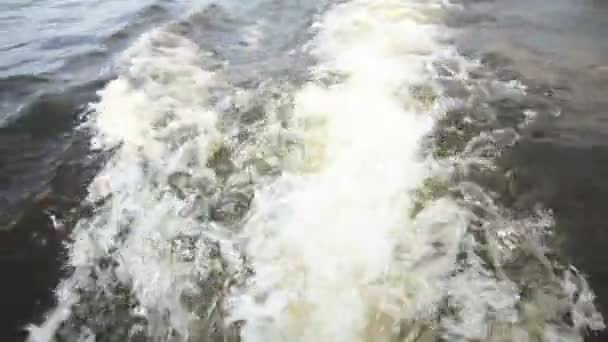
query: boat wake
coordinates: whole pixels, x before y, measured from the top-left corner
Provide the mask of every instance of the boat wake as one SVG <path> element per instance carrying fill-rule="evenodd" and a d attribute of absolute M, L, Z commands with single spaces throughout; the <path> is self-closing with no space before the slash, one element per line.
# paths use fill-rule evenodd
<path fill-rule="evenodd" d="M 82 218 L 74 230 L 69 261 L 72 273 L 57 288 L 58 304 L 41 326 L 30 326 L 30 341 L 237 341 L 581 341 L 587 329 L 603 329 L 603 317 L 594 309 L 592 292 L 575 267 L 562 265 L 548 247 L 553 223 L 550 212 L 536 207 L 525 213 L 515 213 L 502 206 L 495 195 L 476 180 L 477 173 L 496 174 L 495 159 L 519 138 L 515 128 L 482 129 L 479 123 L 494 119 L 467 111 L 473 101 L 490 97 L 513 98 L 525 96 L 525 86 L 516 81 L 479 81 L 469 76 L 480 64 L 461 56 L 450 43 L 450 31 L 441 22 L 458 7 L 441 1 L 354 0 L 328 4 L 320 2 L 305 8 L 311 19 L 301 46 L 276 48 L 276 60 L 265 60 L 259 75 L 255 75 L 256 64 L 242 56 L 264 56 L 260 49 L 274 41 L 268 22 L 260 19 L 238 30 L 229 27 L 242 21 L 238 13 L 215 5 L 188 17 L 211 38 L 220 36 L 237 45 L 214 50 L 198 44 L 191 33 L 193 22 L 178 23 L 147 33 L 124 54 L 120 76 L 103 88 L 85 129 L 91 130 L 93 148 L 114 153 L 90 186 L 88 202 L 96 207 L 91 216 Z M 293 10 L 306 5 L 267 1 L 256 4 L 269 11 Z M 300 62 L 291 75 L 276 75 L 287 70 L 277 61 Z"/>

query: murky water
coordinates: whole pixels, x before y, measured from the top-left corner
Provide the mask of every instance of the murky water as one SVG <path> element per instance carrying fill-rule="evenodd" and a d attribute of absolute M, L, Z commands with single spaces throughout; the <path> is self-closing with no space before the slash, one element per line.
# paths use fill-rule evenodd
<path fill-rule="evenodd" d="M 533 108 L 538 114 L 534 122 L 523 133 L 518 145 L 501 163 L 515 174 L 514 185 L 509 196 L 515 208 L 524 208 L 539 202 L 552 209 L 556 223 L 555 229 L 561 254 L 585 272 L 599 297 L 597 301 L 605 313 L 608 308 L 607 280 L 605 270 L 606 254 L 601 252 L 606 240 L 602 202 L 606 195 L 606 187 L 603 177 L 606 164 L 606 119 L 608 104 L 605 95 L 608 88 L 608 46 L 602 36 L 605 30 L 608 8 L 603 1 L 555 1 L 549 5 L 542 1 L 503 1 L 498 3 L 488 2 L 470 3 L 464 13 L 452 23 L 461 30 L 460 42 L 461 50 L 486 60 L 486 63 L 498 69 L 504 78 L 517 77 L 530 86 L 528 98 L 522 103 L 505 108 L 509 113 Z"/>
<path fill-rule="evenodd" d="M 602 39 L 607 7 L 599 1 L 416 1 L 412 0 L 160 2 L 121 4 L 47 1 L 2 4 L 3 54 L 0 58 L 2 112 L 2 238 L 0 262 L 15 273 L 2 285 L 5 340 L 56 341 L 578 341 L 601 337 L 606 285 L 603 277 L 602 160 L 608 47 Z"/>

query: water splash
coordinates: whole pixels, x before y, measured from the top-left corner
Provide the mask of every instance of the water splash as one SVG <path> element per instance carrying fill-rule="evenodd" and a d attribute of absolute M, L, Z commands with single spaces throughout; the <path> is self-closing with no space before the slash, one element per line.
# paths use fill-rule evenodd
<path fill-rule="evenodd" d="M 469 69 L 475 66 L 446 43 L 449 31 L 440 23 L 452 5 L 440 1 L 354 0 L 333 4 L 311 28 L 315 36 L 300 53 L 290 47 L 286 54 L 304 53 L 316 60 L 304 84 L 274 80 L 259 81 L 257 88 L 238 87 L 230 82 L 230 64 L 215 52 L 205 50 L 181 33 L 179 25 L 150 32 L 125 53 L 121 75 L 102 90 L 89 126 L 94 132 L 93 147 L 115 152 L 91 186 L 89 199 L 97 208 L 91 218 L 83 218 L 73 234 L 70 262 L 74 272 L 58 288 L 58 305 L 41 327 L 31 327 L 30 340 L 121 341 L 143 339 L 162 341 L 240 340 L 247 341 L 505 341 L 581 339 L 586 328 L 603 329 L 602 317 L 595 311 L 591 290 L 576 269 L 564 267 L 550 256 L 545 243 L 553 225 L 550 214 L 540 208 L 521 218 L 498 204 L 495 195 L 468 176 L 476 170 L 494 170 L 494 160 L 519 137 L 514 129 L 471 130 L 446 145 L 428 143 L 439 123 L 452 115 L 456 108 L 467 108 L 467 94 L 480 87 L 469 80 Z M 517 82 L 502 82 L 491 91 L 508 96 L 525 96 L 525 87 Z M 258 26 L 254 34 L 246 29 L 247 49 L 257 49 L 264 40 Z M 461 115 L 463 125 L 492 118 Z M 453 94 L 447 80 L 465 90 Z"/>

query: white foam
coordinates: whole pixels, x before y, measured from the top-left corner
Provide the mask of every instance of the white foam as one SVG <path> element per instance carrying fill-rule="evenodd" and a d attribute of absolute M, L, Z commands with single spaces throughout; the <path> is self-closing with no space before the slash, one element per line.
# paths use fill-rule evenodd
<path fill-rule="evenodd" d="M 192 215 L 184 215 L 192 201 L 179 199 L 171 191 L 168 183 L 172 173 L 183 172 L 196 179 L 203 179 L 209 189 L 217 186 L 214 172 L 206 167 L 206 163 L 226 137 L 218 129 L 218 113 L 208 106 L 209 89 L 223 85 L 221 75 L 205 71 L 201 64 L 206 57 L 205 53 L 187 39 L 163 30 L 157 30 L 147 34 L 125 53 L 121 76 L 112 82 L 100 92 L 100 102 L 93 105 L 96 113 L 89 125 L 96 133 L 92 146 L 106 151 L 120 146 L 90 187 L 89 200 L 93 202 L 105 200 L 92 219 L 81 221 L 73 235 L 75 240 L 71 249 L 70 262 L 75 268 L 75 274 L 61 285 L 60 307 L 53 312 L 43 327 L 31 329 L 30 341 L 48 341 L 61 322 L 69 316 L 70 306 L 80 300 L 77 289 L 97 292 L 120 283 L 128 286 L 152 325 L 166 323 L 153 321 L 162 319 L 168 313 L 169 326 L 187 337 L 190 323 L 195 317 L 183 307 L 180 296 L 197 291 L 197 283 L 204 279 L 209 271 L 204 244 L 199 243 L 186 262 L 175 251 L 175 239 L 181 236 L 198 236 L 202 232 L 220 238 L 222 229 L 210 224 L 202 226 Z M 97 268 L 99 258 L 110 257 L 118 266 L 107 271 Z M 92 272 L 99 278 L 91 280 Z"/>
<path fill-rule="evenodd" d="M 484 228 L 489 240 L 483 245 L 468 228 L 476 217 L 468 207 L 446 197 L 428 201 L 417 215 L 415 190 L 426 187 L 424 181 L 449 171 L 430 158 L 422 158 L 421 143 L 449 102 L 437 99 L 422 107 L 411 89 L 420 84 L 431 84 L 434 76 L 427 66 L 432 61 L 453 53 L 453 49 L 438 42 L 443 28 L 435 23 L 443 5 L 437 2 L 355 0 L 334 5 L 316 26 L 320 31 L 309 47 L 320 62 L 313 72 L 322 79 L 328 75 L 340 75 L 344 81 L 329 86 L 312 81 L 296 93 L 294 127 L 305 148 L 293 159 L 300 162 L 271 184 L 257 188 L 254 204 L 244 230 L 247 257 L 256 272 L 246 287 L 235 292 L 230 303 L 232 321 L 244 321 L 241 336 L 245 342 L 278 341 L 374 341 L 413 340 L 423 335 L 423 325 L 433 330 L 427 337 L 442 335 L 453 341 L 527 338 L 537 329 L 547 332 L 545 322 L 532 320 L 519 312 L 520 287 L 500 270 L 500 260 L 509 260 L 543 227 L 542 223 L 510 221 L 480 188 L 480 195 L 487 198 L 493 218 L 486 220 Z M 564 309 L 543 308 L 543 303 L 530 304 L 526 298 L 526 304 L 546 313 L 545 320 Z M 506 86 L 521 93 L 526 86 L 514 81 Z M 521 239 L 516 246 L 504 246 L 513 235 Z M 476 254 L 485 249 L 491 257 L 486 261 Z M 580 334 L 580 329 L 568 329 L 567 336 Z M 535 245 L 529 249 L 542 255 L 542 247 Z M 496 263 L 497 271 L 488 266 L 487 262 Z M 453 315 L 446 314 L 445 310 L 455 310 Z M 492 168 L 492 159 L 485 163 Z"/>
<path fill-rule="evenodd" d="M 258 189 L 252 214 L 245 227 L 246 251 L 256 273 L 247 289 L 233 299 L 232 319 L 246 321 L 241 334 L 245 341 L 390 341 L 401 321 L 432 320 L 443 297 L 443 278 L 454 269 L 459 243 L 465 231 L 465 221 L 458 208 L 446 200 L 429 206 L 414 219 L 411 214 L 415 205 L 413 193 L 429 175 L 431 167 L 420 155 L 421 140 L 430 132 L 437 114 L 432 106 L 425 112 L 418 111 L 413 99 L 399 90 L 430 80 L 425 68 L 432 52 L 442 48 L 436 41 L 436 27 L 421 21 L 424 9 L 435 5 L 417 6 L 401 1 L 352 1 L 332 8 L 321 22 L 320 33 L 311 45 L 313 54 L 321 60 L 317 73 L 332 72 L 346 76 L 345 82 L 327 88 L 312 81 L 296 94 L 295 119 L 304 141 L 303 170 L 286 173 L 269 186 Z M 444 245 L 442 255 L 435 255 L 433 244 Z"/>

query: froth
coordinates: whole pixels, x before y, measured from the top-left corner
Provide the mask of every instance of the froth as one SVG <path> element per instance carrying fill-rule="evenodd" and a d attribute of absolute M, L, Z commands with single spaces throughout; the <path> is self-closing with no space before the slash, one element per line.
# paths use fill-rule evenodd
<path fill-rule="evenodd" d="M 392 1 L 354 1 L 333 7 L 319 24 L 320 32 L 309 48 L 320 61 L 314 72 L 320 78 L 329 73 L 340 74 L 343 80 L 328 86 L 315 81 L 307 85 L 295 95 L 294 128 L 302 138 L 304 170 L 285 173 L 271 185 L 257 190 L 251 216 L 244 229 L 247 242 L 246 253 L 256 273 L 245 290 L 234 297 L 231 307 L 233 319 L 246 321 L 241 333 L 245 341 L 282 341 L 287 339 L 301 341 L 389 341 L 398 336 L 400 324 L 433 319 L 443 295 L 443 279 L 454 269 L 459 243 L 465 230 L 465 221 L 458 208 L 446 200 L 430 205 L 414 218 L 412 214 L 414 203 L 412 194 L 432 171 L 420 150 L 421 141 L 430 131 L 440 107 L 432 105 L 422 112 L 414 103 L 412 94 L 401 91 L 430 78 L 426 66 L 432 59 L 431 52 L 440 48 L 434 39 L 436 27 L 421 20 L 424 11 L 417 11 L 415 17 L 407 14 L 414 10 L 407 3 Z"/>
<path fill-rule="evenodd" d="M 220 268 L 222 272 L 230 272 L 226 265 L 219 265 L 209 256 L 221 252 L 226 260 L 230 260 L 230 246 L 224 244 L 222 224 L 201 221 L 208 213 L 214 194 L 220 186 L 217 173 L 209 164 L 227 138 L 218 128 L 218 113 L 209 103 L 210 89 L 223 88 L 221 75 L 206 71 L 201 64 L 209 57 L 188 39 L 164 30 L 158 30 L 147 34 L 124 54 L 120 76 L 100 91 L 100 101 L 93 105 L 95 115 L 87 125 L 95 134 L 91 146 L 103 150 L 114 150 L 113 155 L 91 185 L 88 200 L 99 205 L 93 217 L 80 222 L 73 234 L 75 240 L 71 248 L 70 263 L 75 269 L 74 275 L 59 287 L 65 297 L 43 327 L 32 329 L 30 340 L 50 340 L 41 336 L 55 331 L 63 320 L 68 319 L 73 304 L 80 302 L 83 306 L 95 296 L 109 307 L 123 306 L 129 317 L 145 317 L 146 323 L 133 331 L 147 327 L 147 333 L 160 338 L 177 333 L 187 340 L 196 315 L 184 305 L 185 297 L 197 295 L 201 290 L 199 284 Z M 112 304 L 125 289 L 130 302 Z M 93 317 L 97 324 L 130 324 L 111 320 L 105 323 L 103 317 Z"/>

